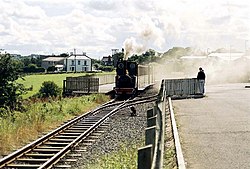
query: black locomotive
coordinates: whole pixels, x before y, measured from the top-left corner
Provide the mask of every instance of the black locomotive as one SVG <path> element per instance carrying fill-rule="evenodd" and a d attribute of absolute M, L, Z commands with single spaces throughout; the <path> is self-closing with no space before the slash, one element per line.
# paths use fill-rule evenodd
<path fill-rule="evenodd" d="M 132 96 L 136 94 L 138 89 L 137 77 L 138 75 L 138 64 L 135 62 L 133 62 L 125 60 L 119 60 L 117 63 L 116 70 L 115 85 L 114 90 L 117 96 L 126 97 L 128 96 Z"/>

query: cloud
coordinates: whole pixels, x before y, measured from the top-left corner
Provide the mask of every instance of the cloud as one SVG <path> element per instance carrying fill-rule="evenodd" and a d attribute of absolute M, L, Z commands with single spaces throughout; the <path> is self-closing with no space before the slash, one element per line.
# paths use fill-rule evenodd
<path fill-rule="evenodd" d="M 180 0 L 172 1 L 149 0 L 145 1 L 141 0 L 74 0 L 74 3 L 67 0 L 54 1 L 48 0 L 22 0 L 18 1 L 10 0 L 2 0 L 0 8 L 1 12 L 0 17 L 0 48 L 4 48 L 8 51 L 18 51 L 22 54 L 36 53 L 43 50 L 48 53 L 59 53 L 72 50 L 75 48 L 80 51 L 84 51 L 94 56 L 109 55 L 112 48 L 122 48 L 126 43 L 132 44 L 145 50 L 151 48 L 162 51 L 165 51 L 174 46 L 197 46 L 201 48 L 214 48 L 232 45 L 240 48 L 244 48 L 244 41 L 250 39 L 250 9 L 248 1 L 244 0 L 240 1 L 232 0 L 225 1 L 221 0 L 213 1 Z"/>
<path fill-rule="evenodd" d="M 90 1 L 89 2 L 89 6 L 93 9 L 102 11 L 111 10 L 115 10 L 113 9 L 117 8 L 117 3 L 114 2 L 116 1 L 110 0 L 92 0 Z"/>

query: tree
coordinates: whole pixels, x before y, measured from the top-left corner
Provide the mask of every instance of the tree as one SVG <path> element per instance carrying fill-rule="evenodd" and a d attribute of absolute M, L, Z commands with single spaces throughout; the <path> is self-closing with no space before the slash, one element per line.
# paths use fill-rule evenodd
<path fill-rule="evenodd" d="M 21 95 L 26 91 L 23 85 L 16 82 L 16 81 L 20 76 L 21 78 L 21 67 L 18 61 L 13 59 L 9 54 L 5 54 L 1 55 L 0 53 L 0 108 L 6 109 L 7 110 L 8 109 L 12 111 L 21 107 L 21 102 L 22 98 Z"/>
<path fill-rule="evenodd" d="M 44 97 L 42 98 L 49 97 L 56 97 L 61 95 L 61 90 L 57 84 L 54 83 L 56 82 L 50 81 L 46 81 L 44 82 L 43 82 L 38 94 L 40 98 L 41 97 Z"/>
<path fill-rule="evenodd" d="M 155 55 L 155 51 L 151 49 L 150 49 L 144 53 L 140 54 L 142 55 L 136 55 L 138 54 L 132 55 L 129 59 L 128 57 L 128 61 L 134 61 L 138 63 L 139 64 L 143 64 L 148 63 L 154 61 L 158 60 L 157 59 Z"/>
<path fill-rule="evenodd" d="M 63 53 L 58 56 L 63 57 L 68 57 L 70 55 L 66 53 Z"/>
<path fill-rule="evenodd" d="M 122 50 L 123 52 L 116 53 L 112 55 L 113 62 L 113 66 L 117 67 L 116 66 L 116 65 L 118 61 L 119 60 L 124 58 L 124 52 L 123 54 L 124 50 Z"/>

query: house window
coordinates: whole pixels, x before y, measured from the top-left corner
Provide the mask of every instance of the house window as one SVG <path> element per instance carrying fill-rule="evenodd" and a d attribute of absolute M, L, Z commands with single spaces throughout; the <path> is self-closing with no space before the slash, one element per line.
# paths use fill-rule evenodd
<path fill-rule="evenodd" d="M 82 71 L 87 71 L 87 67 L 82 67 Z"/>
<path fill-rule="evenodd" d="M 87 65 L 87 61 L 85 59 L 84 64 L 85 65 Z"/>
<path fill-rule="evenodd" d="M 78 60 L 78 65 L 80 65 L 80 60 Z"/>
<path fill-rule="evenodd" d="M 74 65 L 74 60 L 71 61 L 72 65 Z"/>
<path fill-rule="evenodd" d="M 70 67 L 70 71 L 74 71 L 75 69 L 75 67 Z"/>

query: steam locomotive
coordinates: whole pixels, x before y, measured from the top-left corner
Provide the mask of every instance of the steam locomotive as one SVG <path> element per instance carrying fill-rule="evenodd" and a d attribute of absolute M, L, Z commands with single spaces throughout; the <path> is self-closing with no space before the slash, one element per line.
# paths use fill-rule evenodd
<path fill-rule="evenodd" d="M 114 90 L 116 95 L 121 97 L 125 97 L 132 96 L 136 95 L 138 88 L 138 64 L 135 62 L 124 60 L 119 60 L 117 63 L 116 70 L 115 85 Z"/>

